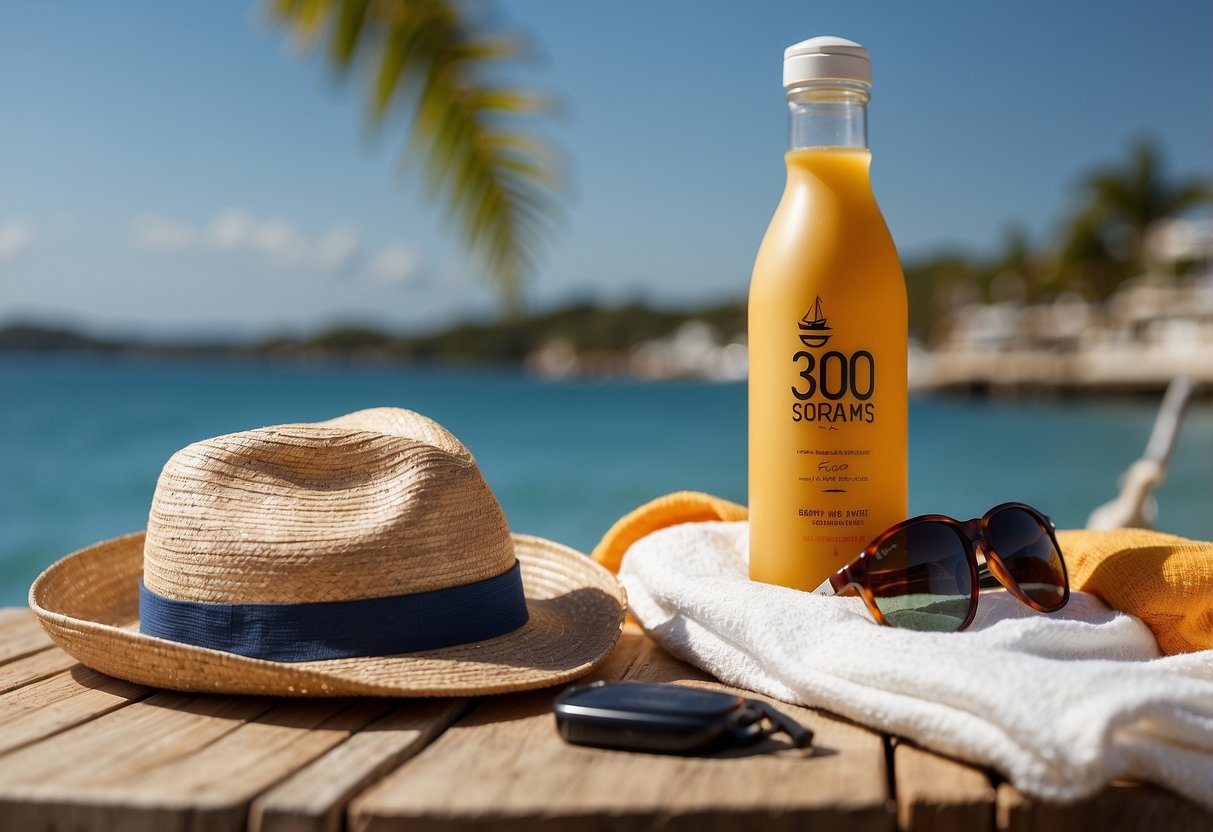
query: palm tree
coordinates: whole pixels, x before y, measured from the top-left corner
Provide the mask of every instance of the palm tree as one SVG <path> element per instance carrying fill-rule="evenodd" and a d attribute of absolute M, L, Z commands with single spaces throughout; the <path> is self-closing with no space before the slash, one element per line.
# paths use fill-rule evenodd
<path fill-rule="evenodd" d="M 1113 252 L 1108 242 L 1106 230 L 1091 211 L 1079 213 L 1071 222 L 1067 230 L 1058 265 L 1058 275 L 1054 283 L 1066 287 L 1077 285 L 1089 299 L 1104 301 L 1111 297 L 1122 283 L 1134 274 L 1121 254 Z"/>
<path fill-rule="evenodd" d="M 1131 146 L 1129 158 L 1123 165 L 1094 170 L 1079 183 L 1084 204 L 1072 220 L 1062 252 L 1062 268 L 1085 276 L 1088 289 L 1099 298 L 1106 298 L 1123 280 L 1147 270 L 1146 234 L 1157 221 L 1177 216 L 1212 198 L 1208 184 L 1194 177 L 1172 182 L 1164 173 L 1161 151 L 1153 141 L 1141 138 Z"/>
<path fill-rule="evenodd" d="M 1017 300 L 1029 305 L 1034 304 L 1056 291 L 1049 281 L 1049 266 L 1045 255 L 1032 245 L 1027 231 L 1022 224 L 1016 223 L 1004 229 L 1000 249 L 993 259 L 980 270 L 981 288 L 985 302 L 1010 299 Z"/>
<path fill-rule="evenodd" d="M 373 126 L 380 127 L 394 110 L 403 109 L 412 117 L 404 161 L 421 164 L 430 196 L 443 199 L 469 247 L 480 256 L 509 311 L 519 310 L 523 280 L 533 265 L 543 235 L 556 212 L 559 181 L 553 149 L 530 128 L 549 111 L 545 98 L 526 90 L 493 83 L 494 76 L 516 63 L 523 53 L 520 38 L 495 30 L 473 11 L 485 7 L 451 0 L 267 0 L 269 15 L 307 47 L 326 40 L 328 60 L 341 76 L 364 69 L 370 90 L 369 112 Z"/>

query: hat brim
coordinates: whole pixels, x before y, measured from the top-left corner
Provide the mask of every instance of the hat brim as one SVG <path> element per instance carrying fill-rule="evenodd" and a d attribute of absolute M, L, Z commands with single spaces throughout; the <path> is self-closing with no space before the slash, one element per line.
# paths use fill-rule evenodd
<path fill-rule="evenodd" d="M 533 536 L 513 535 L 530 618 L 521 628 L 491 639 L 416 653 L 303 662 L 274 662 L 189 645 L 141 634 L 138 629 L 138 585 L 142 572 L 144 533 L 140 532 L 89 546 L 53 564 L 32 584 L 28 603 L 56 644 L 83 664 L 103 673 L 145 685 L 182 691 L 283 696 L 446 696 L 506 693 L 561 684 L 588 673 L 606 657 L 619 637 L 626 608 L 625 589 L 610 572 L 571 548 Z"/>

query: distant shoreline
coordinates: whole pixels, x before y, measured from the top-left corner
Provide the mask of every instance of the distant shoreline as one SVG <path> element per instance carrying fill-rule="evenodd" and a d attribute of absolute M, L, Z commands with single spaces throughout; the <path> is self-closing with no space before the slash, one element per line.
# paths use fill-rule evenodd
<path fill-rule="evenodd" d="M 249 356 L 300 359 L 350 359 L 391 364 L 432 363 L 441 364 L 522 364 L 543 351 L 571 349 L 591 367 L 607 368 L 619 358 L 676 332 L 691 321 L 707 328 L 711 339 L 728 342 L 746 330 L 745 301 L 740 301 L 688 311 L 661 310 L 634 303 L 607 309 L 586 302 L 523 317 L 480 322 L 459 322 L 437 332 L 419 334 L 393 333 L 358 325 L 336 326 L 311 336 L 271 336 L 245 343 L 222 339 L 175 342 L 169 339 L 89 335 L 73 327 L 19 321 L 0 327 L 0 353 L 68 353 L 133 354 L 178 357 Z"/>
<path fill-rule="evenodd" d="M 216 341 L 187 343 L 151 339 L 94 336 L 69 327 L 17 322 L 0 328 L 0 357 L 75 355 L 173 360 L 261 361 L 294 366 L 414 367 L 439 370 L 512 369 L 544 381 L 621 379 L 639 381 L 698 379 L 722 382 L 744 382 L 748 365 L 744 334 L 746 323 L 744 301 L 693 311 L 654 310 L 638 304 L 609 309 L 583 304 L 528 317 L 480 323 L 458 323 L 442 331 L 421 335 L 394 334 L 356 325 L 334 328 L 309 337 L 272 337 L 253 342 Z M 1198 396 L 1213 396 L 1213 356 L 1206 347 L 1179 352 L 1143 343 L 1107 344 L 1092 348 L 1072 343 L 1011 349 L 970 341 L 951 342 L 932 349 L 911 344 L 909 374 L 911 393 L 987 398 L 1160 395 L 1174 376 L 1185 375 L 1198 383 Z"/>
<path fill-rule="evenodd" d="M 732 343 L 745 331 L 745 303 L 740 301 L 691 311 L 656 310 L 638 303 L 607 309 L 590 304 L 578 304 L 521 318 L 457 323 L 439 331 L 425 334 L 392 333 L 363 326 L 338 326 L 310 336 L 273 336 L 246 343 L 224 340 L 177 342 L 165 339 L 91 335 L 72 327 L 23 322 L 0 326 L 0 354 L 77 354 L 147 356 L 170 358 L 252 358 L 300 362 L 346 362 L 390 366 L 480 366 L 521 367 L 540 377 L 591 376 L 623 376 L 654 377 L 654 373 L 637 372 L 636 357 L 652 354 L 654 345 L 690 326 L 708 343 Z M 672 368 L 668 375 L 675 377 L 700 377 L 695 367 Z"/>

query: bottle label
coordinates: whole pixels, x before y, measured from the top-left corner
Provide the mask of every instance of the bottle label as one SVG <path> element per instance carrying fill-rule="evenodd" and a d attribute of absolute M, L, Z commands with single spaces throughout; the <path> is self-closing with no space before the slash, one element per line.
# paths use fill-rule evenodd
<path fill-rule="evenodd" d="M 875 391 L 876 368 L 874 355 L 865 348 L 849 352 L 826 348 L 835 334 L 824 314 L 821 299 L 818 295 L 813 306 L 797 324 L 801 347 L 792 354 L 792 362 L 798 372 L 799 380 L 791 386 L 792 404 L 792 421 L 814 423 L 820 430 L 837 430 L 839 425 L 853 422 L 874 423 L 877 411 L 872 398 Z"/>
<path fill-rule="evenodd" d="M 840 349 L 835 329 L 830 324 L 820 295 L 797 324 L 799 342 L 791 357 L 796 379 L 790 387 L 790 419 L 808 432 L 797 448 L 799 480 L 820 493 L 844 494 L 862 490 L 869 480 L 868 471 L 872 451 L 851 426 L 875 424 L 879 414 L 876 400 L 876 360 L 870 349 Z M 863 528 L 870 523 L 869 509 L 861 503 L 847 507 L 801 506 L 797 511 L 815 530 L 802 539 L 823 544 L 865 543 L 869 537 Z"/>

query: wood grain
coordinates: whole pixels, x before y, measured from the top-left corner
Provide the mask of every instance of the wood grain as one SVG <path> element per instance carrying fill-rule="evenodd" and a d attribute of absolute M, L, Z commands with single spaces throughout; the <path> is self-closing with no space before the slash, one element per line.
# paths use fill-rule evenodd
<path fill-rule="evenodd" d="M 1029 798 L 1007 783 L 999 785 L 997 796 L 997 828 L 1011 832 L 1070 832 L 1081 829 L 1097 829 L 1103 832 L 1207 832 L 1213 828 L 1213 815 L 1194 803 L 1158 787 L 1134 784 L 1115 784 L 1089 798 L 1068 804 L 1046 803 Z"/>
<path fill-rule="evenodd" d="M 0 695 L 27 684 L 47 678 L 75 666 L 77 662 L 61 650 L 55 649 L 45 649 L 0 665 Z"/>
<path fill-rule="evenodd" d="M 0 696 L 0 753 L 18 748 L 125 706 L 148 695 L 149 689 L 97 673 L 80 665 L 73 665 L 70 670 L 17 688 Z"/>
<path fill-rule="evenodd" d="M 12 660 L 52 647 L 54 643 L 33 614 L 27 609 L 0 608 L 0 665 Z"/>
<path fill-rule="evenodd" d="M 162 692 L 0 758 L 0 813 L 20 830 L 95 829 L 117 829 L 147 832 L 154 830 L 184 830 L 191 813 L 156 794 L 139 800 L 121 790 L 123 780 L 171 761 L 230 732 L 246 718 L 265 712 L 274 700 L 239 699 L 232 697 L 204 697 Z M 206 823 L 202 828 L 215 828 L 213 813 L 200 813 Z M 242 819 L 234 813 L 227 828 L 241 828 Z"/>
<path fill-rule="evenodd" d="M 904 832 L 928 830 L 935 832 L 983 832 L 994 829 L 994 808 L 995 790 L 985 770 L 922 749 L 905 740 L 894 740 L 892 762 L 898 813 L 898 828 Z"/>
<path fill-rule="evenodd" d="M 252 799 L 381 716 L 392 704 L 383 700 L 278 700 L 252 697 L 200 696 L 164 692 L 0 758 L 0 812 L 23 830 L 92 829 L 139 829 L 242 830 L 246 828 Z"/>
<path fill-rule="evenodd" d="M 360 700 L 332 699 L 328 700 L 286 700 L 188 756 L 183 756 L 127 781 L 123 786 L 130 794 L 165 796 L 184 808 L 241 806 L 246 821 L 248 807 L 253 798 L 337 745 L 384 713 L 391 706 L 389 701 L 374 699 Z"/>
<path fill-rule="evenodd" d="M 139 773 L 151 772 L 212 743 L 249 720 L 269 710 L 276 700 L 250 697 L 213 697 L 171 692 L 161 692 L 15 752 L 0 757 L 0 788 L 10 791 L 25 786 L 45 787 L 46 791 L 66 794 L 77 788 L 96 791 L 127 780 Z"/>
<path fill-rule="evenodd" d="M 681 757 L 598 750 L 567 745 L 557 736 L 550 706 L 556 692 L 545 691 L 490 700 L 441 736 L 431 747 L 351 803 L 349 828 L 362 831 L 423 828 L 451 830 L 481 828 L 490 821 L 495 829 L 596 829 L 641 828 L 712 830 L 752 825 L 765 830 L 801 828 L 862 830 L 893 829 L 894 817 L 886 786 L 884 749 L 880 736 L 848 723 L 794 706 L 779 706 L 815 729 L 819 748 L 810 753 L 773 742 L 747 753 L 704 757 Z M 598 677 L 684 682 L 724 689 L 690 667 L 670 657 L 630 627 Z"/>
<path fill-rule="evenodd" d="M 28 609 L 21 607 L 0 607 L 0 635 L 4 632 L 6 627 L 10 624 L 32 616 Z"/>
<path fill-rule="evenodd" d="M 1158 787 L 1122 784 L 1068 806 L 1031 800 L 1006 783 L 993 787 L 983 771 L 895 740 L 887 759 L 881 735 L 827 714 L 775 703 L 816 730 L 816 749 L 810 754 L 769 740 L 759 748 L 701 757 L 646 755 L 569 746 L 557 737 L 550 709 L 556 690 L 487 698 L 473 708 L 468 700 L 293 700 L 158 692 L 92 672 L 50 644 L 32 615 L 24 609 L 0 612 L 0 829 L 202 832 L 317 830 L 471 829 L 682 830 L 770 829 L 923 830 L 1202 830 L 1213 829 L 1213 813 Z M 631 626 L 595 678 L 671 682 L 726 689 L 670 657 Z"/>
<path fill-rule="evenodd" d="M 255 832 L 339 832 L 343 826 L 346 807 L 355 795 L 420 751 L 452 723 L 467 712 L 471 704 L 466 698 L 405 701 L 255 800 L 250 811 L 250 831 Z"/>

